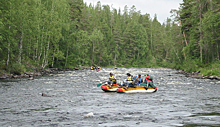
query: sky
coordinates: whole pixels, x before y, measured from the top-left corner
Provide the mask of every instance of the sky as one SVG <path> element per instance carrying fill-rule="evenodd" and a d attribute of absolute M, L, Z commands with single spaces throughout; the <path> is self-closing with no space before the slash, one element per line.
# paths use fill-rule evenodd
<path fill-rule="evenodd" d="M 88 6 L 90 3 L 96 5 L 98 1 L 102 2 L 101 3 L 101 5 L 109 5 L 111 8 L 111 6 L 116 9 L 119 10 L 120 7 L 122 13 L 126 4 L 128 8 L 128 11 L 133 5 L 136 7 L 136 11 L 140 11 L 142 15 L 143 14 L 150 14 L 150 16 L 153 20 L 155 13 L 157 16 L 158 21 L 161 23 L 161 24 L 166 21 L 167 17 L 170 18 L 171 15 L 170 12 L 171 9 L 178 9 L 179 11 L 180 3 L 183 3 L 183 0 L 82 0 L 85 2 L 86 2 Z"/>

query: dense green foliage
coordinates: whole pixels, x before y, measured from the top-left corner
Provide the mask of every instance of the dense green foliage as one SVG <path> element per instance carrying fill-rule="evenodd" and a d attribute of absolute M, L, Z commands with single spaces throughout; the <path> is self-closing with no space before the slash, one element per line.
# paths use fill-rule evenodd
<path fill-rule="evenodd" d="M 125 5 L 123 11 L 112 8 L 108 5 L 103 5 L 99 2 L 95 5 L 87 5 L 81 0 L 1 0 L 0 4 L 5 6 L 0 6 L 0 54 L 0 70 L 5 70 L 12 73 L 19 73 L 23 71 L 32 71 L 37 68 L 57 67 L 62 68 L 72 68 L 80 65 L 87 66 L 95 65 L 104 66 L 147 67 L 167 67 L 181 69 L 188 71 L 194 71 L 209 64 L 215 63 L 219 61 L 220 41 L 220 15 L 219 11 L 220 7 L 220 2 L 217 0 L 184 0 L 179 10 L 171 10 L 174 16 L 174 20 L 167 18 L 166 22 L 162 24 L 157 20 L 157 14 L 152 20 L 149 14 L 142 15 L 133 5 L 130 9 Z"/>
<path fill-rule="evenodd" d="M 207 69 L 213 65 L 215 66 L 219 62 L 220 48 L 220 19 L 219 21 L 220 15 L 220 1 L 218 0 L 183 0 L 183 2 L 181 5 L 181 10 L 177 13 L 181 14 L 179 18 L 182 24 L 181 25 L 181 30 L 184 35 L 183 37 L 185 41 L 183 50 L 182 51 L 185 55 L 185 59 L 184 65 L 187 71 L 196 71 L 196 69 L 201 68 L 206 68 L 208 64 L 209 66 Z M 219 75 L 220 77 L 219 73 L 212 73 L 212 75 Z M 220 71 L 220 68 L 216 68 L 216 70 Z"/>

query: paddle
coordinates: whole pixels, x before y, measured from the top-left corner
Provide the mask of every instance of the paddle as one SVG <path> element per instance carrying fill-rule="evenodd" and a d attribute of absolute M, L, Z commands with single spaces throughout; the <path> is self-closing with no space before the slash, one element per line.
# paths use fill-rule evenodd
<path fill-rule="evenodd" d="M 96 85 L 98 86 L 96 87 L 100 87 L 102 84 L 103 83 L 107 81 L 105 81 Z M 99 78 L 97 79 L 102 80 L 98 75 L 97 76 L 95 72 L 94 74 Z"/>
<path fill-rule="evenodd" d="M 96 85 L 98 86 L 96 87 L 100 87 L 102 84 L 103 83 L 107 81 L 105 81 Z"/>

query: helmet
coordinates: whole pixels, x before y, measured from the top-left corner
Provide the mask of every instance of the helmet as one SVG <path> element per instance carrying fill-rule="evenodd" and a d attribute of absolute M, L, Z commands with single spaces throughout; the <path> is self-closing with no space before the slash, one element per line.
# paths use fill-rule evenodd
<path fill-rule="evenodd" d="M 150 74 L 146 73 L 145 76 Z"/>
<path fill-rule="evenodd" d="M 113 75 L 113 73 L 110 73 L 110 75 Z"/>

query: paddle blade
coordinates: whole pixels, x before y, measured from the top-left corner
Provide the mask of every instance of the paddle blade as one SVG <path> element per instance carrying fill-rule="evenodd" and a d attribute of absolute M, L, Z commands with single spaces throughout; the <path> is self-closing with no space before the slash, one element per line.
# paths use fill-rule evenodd
<path fill-rule="evenodd" d="M 141 86 L 147 86 L 147 84 L 145 83 L 140 83 Z"/>
<path fill-rule="evenodd" d="M 102 84 L 102 83 L 100 83 L 96 85 L 98 86 L 96 87 L 100 87 Z"/>

